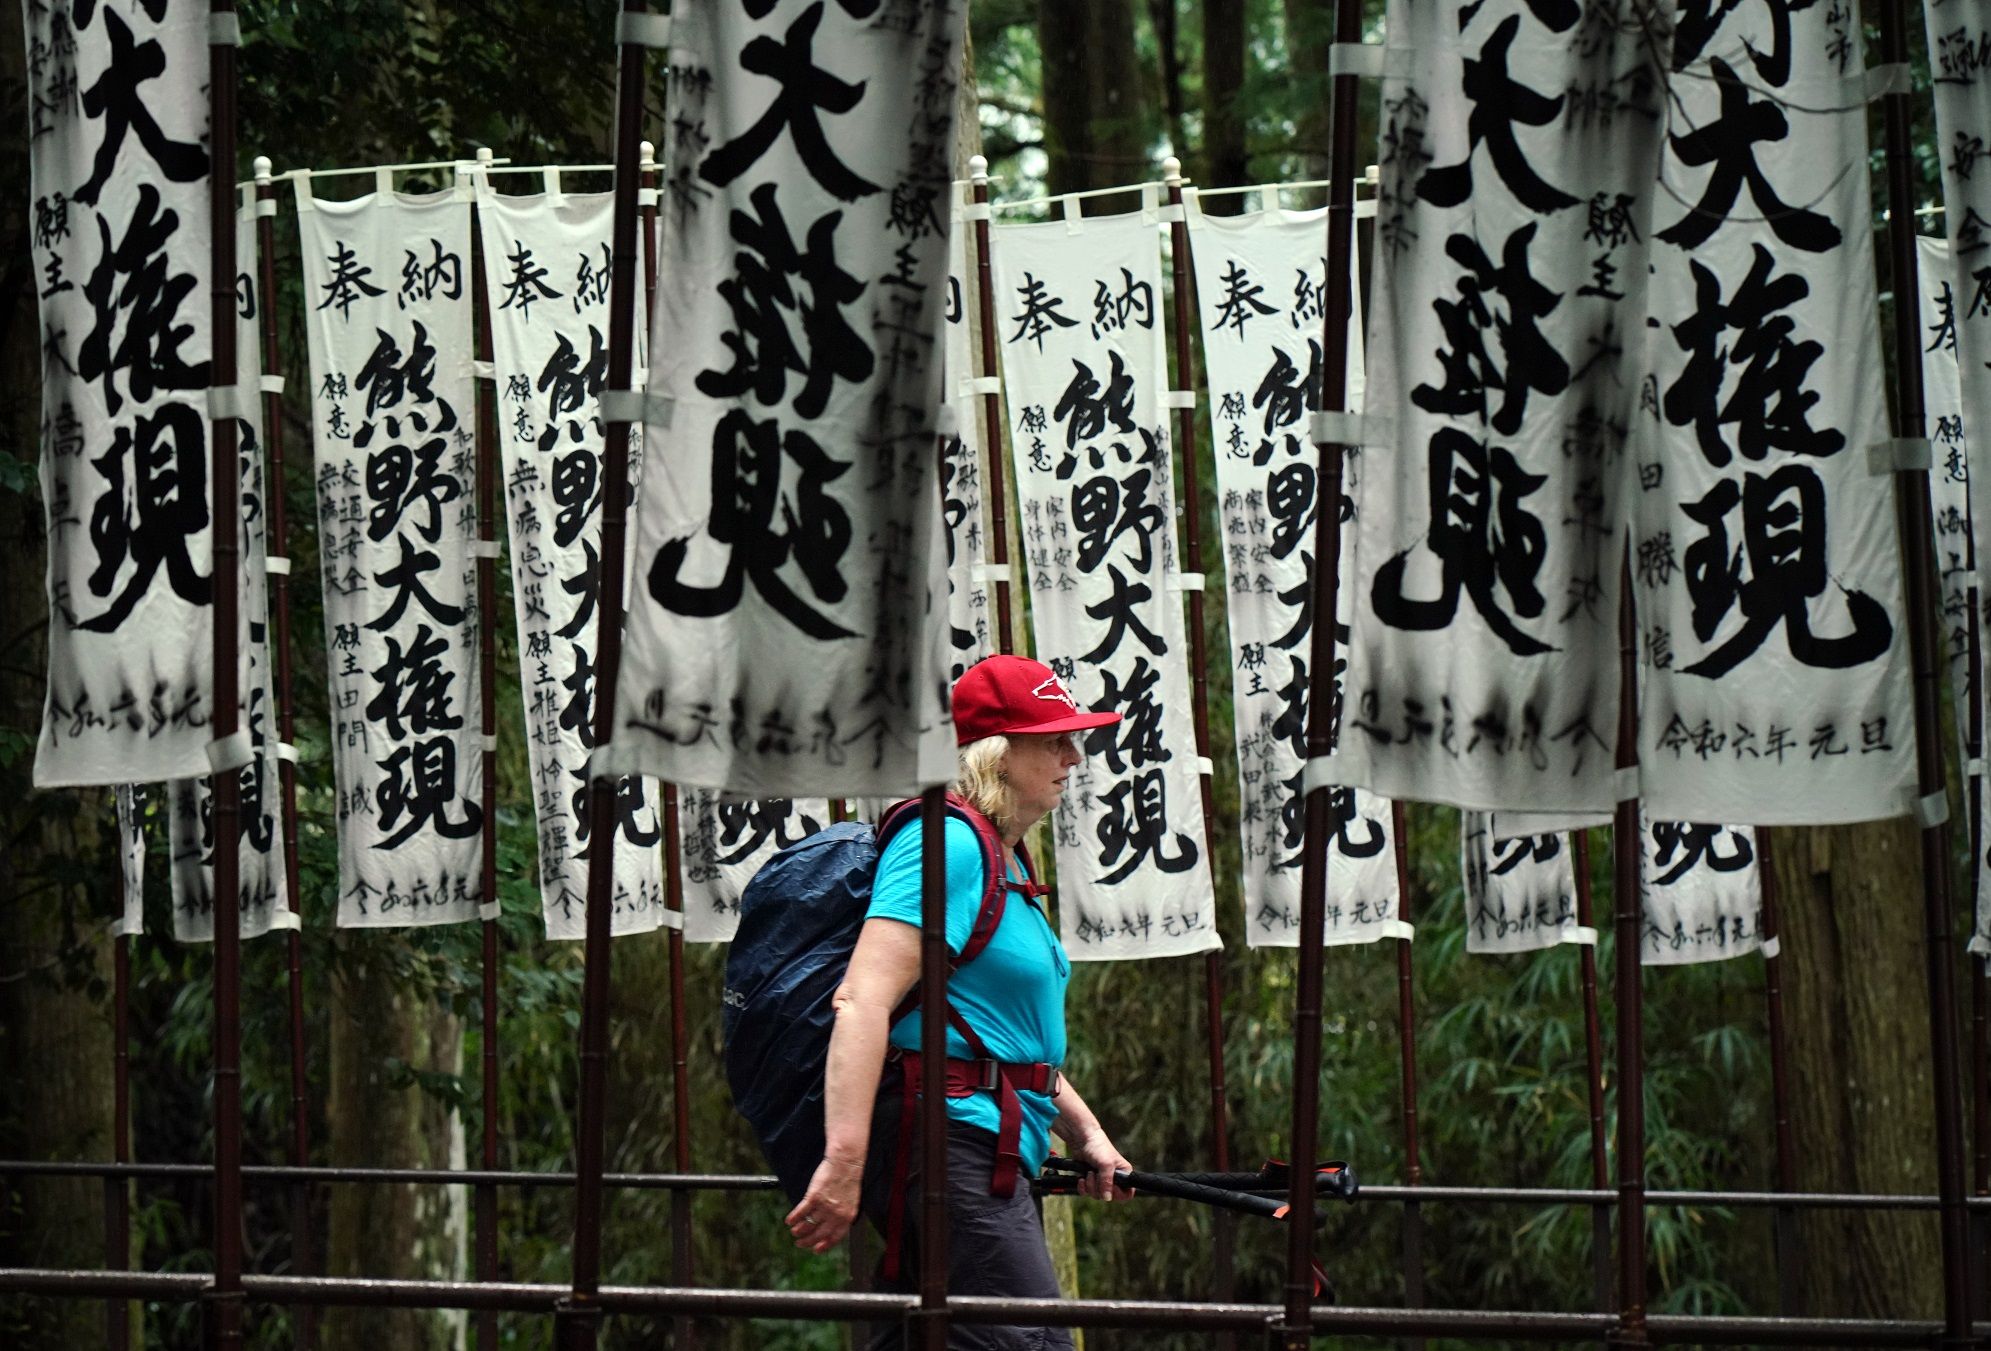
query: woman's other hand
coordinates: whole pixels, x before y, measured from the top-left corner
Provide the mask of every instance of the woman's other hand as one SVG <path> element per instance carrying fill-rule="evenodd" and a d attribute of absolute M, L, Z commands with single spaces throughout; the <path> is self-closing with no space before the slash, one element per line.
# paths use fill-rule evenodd
<path fill-rule="evenodd" d="M 819 1253 L 827 1251 L 848 1236 L 858 1213 L 863 1171 L 862 1164 L 826 1158 L 818 1165 L 804 1198 L 788 1214 L 785 1221 L 799 1248 Z"/>
<path fill-rule="evenodd" d="M 1089 1166 L 1090 1170 L 1080 1179 L 1079 1190 L 1082 1195 L 1105 1201 L 1131 1198 L 1135 1190 L 1117 1184 L 1113 1179 L 1116 1172 L 1133 1171 L 1134 1165 L 1122 1156 L 1102 1129 L 1094 1132 L 1072 1147 L 1072 1157 Z"/>

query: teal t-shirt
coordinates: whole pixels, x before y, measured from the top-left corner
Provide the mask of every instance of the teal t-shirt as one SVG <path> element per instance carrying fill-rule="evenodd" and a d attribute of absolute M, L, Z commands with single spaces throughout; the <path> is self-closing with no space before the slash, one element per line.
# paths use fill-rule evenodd
<path fill-rule="evenodd" d="M 999 1061 L 1061 1065 L 1066 1055 L 1065 995 L 1072 968 L 1060 941 L 1041 912 L 1018 891 L 1011 891 L 1000 923 L 984 951 L 949 976 L 949 1001 Z M 985 877 L 980 846 L 972 826 L 949 815 L 944 831 L 947 878 L 947 943 L 957 955 L 966 944 L 980 908 Z M 913 820 L 895 835 L 880 857 L 867 918 L 885 918 L 917 926 L 921 923 L 921 823 Z M 1058 1113 L 1049 1095 L 1021 1090 L 1022 1120 L 1019 1153 L 1027 1173 L 1036 1175 L 1050 1149 L 1049 1128 Z M 948 1101 L 950 1118 L 996 1133 L 999 1127 L 999 1110 L 993 1093 L 978 1092 Z M 911 1051 L 919 1050 L 920 1015 L 916 1009 L 893 1026 L 890 1044 Z M 971 1058 L 961 1034 L 948 1028 L 948 1055 Z M 1019 861 L 1010 876 L 1029 881 Z"/>

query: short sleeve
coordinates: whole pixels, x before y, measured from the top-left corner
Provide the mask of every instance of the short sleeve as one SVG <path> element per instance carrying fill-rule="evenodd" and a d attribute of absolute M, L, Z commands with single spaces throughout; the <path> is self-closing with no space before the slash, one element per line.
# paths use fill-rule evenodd
<path fill-rule="evenodd" d="M 867 917 L 896 920 L 917 927 L 921 924 L 921 855 L 922 823 L 916 819 L 900 829 L 880 856 Z M 972 825 L 949 814 L 944 831 L 948 901 L 947 939 L 950 950 L 957 954 L 964 948 L 979 910 L 986 880 L 979 841 Z"/>

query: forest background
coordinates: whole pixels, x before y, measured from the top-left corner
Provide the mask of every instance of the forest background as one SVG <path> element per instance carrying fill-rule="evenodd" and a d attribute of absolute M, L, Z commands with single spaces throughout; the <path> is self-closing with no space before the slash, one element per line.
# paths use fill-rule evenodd
<path fill-rule="evenodd" d="M 108 793 L 30 791 L 47 624 L 38 482 L 38 355 L 24 135 L 12 130 L 0 150 L 0 559 L 0 1158 L 111 1157 L 110 918 L 118 904 Z M 1331 0 L 972 0 L 970 42 L 981 138 L 1003 199 L 1153 179 L 1169 153 L 1205 188 L 1324 176 Z M 600 0 L 243 0 L 240 177 L 257 154 L 284 170 L 469 157 L 482 144 L 523 164 L 605 160 L 614 95 L 613 4 Z M 1934 1191 L 1934 1155 L 1918 852 L 1911 825 L 1775 831 L 1799 1182 L 1810 1190 Z M 311 1162 L 355 1166 L 458 1166 L 480 1128 L 478 936 L 469 926 L 395 932 L 333 929 L 336 864 L 319 596 L 294 587 Z M 1465 957 L 1455 812 L 1410 808 L 1421 1180 L 1427 1183 L 1588 1187 L 1592 1178 L 1577 948 L 1516 957 Z M 1647 1179 L 1654 1188 L 1768 1189 L 1774 1142 L 1762 960 L 1754 958 L 1647 974 Z M 571 1168 L 581 948 L 542 937 L 508 571 L 499 568 L 502 930 L 502 1167 Z M 1072 1068 L 1126 1155 L 1156 1170 L 1209 1166 L 1202 960 L 1079 965 L 1071 990 Z M 1295 954 L 1243 946 L 1223 585 L 1206 592 L 1231 1155 L 1242 1163 L 1287 1153 Z M 147 872 L 148 936 L 133 941 L 134 1156 L 154 1162 L 211 1158 L 211 950 L 166 938 L 166 856 L 157 830 Z M 1396 962 L 1384 946 L 1328 949 L 1321 1154 L 1353 1159 L 1368 1182 L 1404 1181 Z M 1425 1288 L 1438 1307 L 1591 1308 L 1591 1215 L 1579 1208 L 1425 1205 Z M 1862 1213 L 1805 1215 L 1798 1296 L 1814 1314 L 1934 1317 L 1940 1305 L 1935 1217 Z M 608 1169 L 669 1171 L 673 1156 L 665 933 L 615 942 Z M 462 1273 L 466 1202 L 458 1189 L 341 1186 L 313 1193 L 310 1220 L 322 1271 L 387 1277 Z M 1652 1308 L 1683 1313 L 1777 1311 L 1769 1213 L 1696 1206 L 1651 1211 Z M 1211 1213 L 1183 1204 L 1076 1207 L 1077 1280 L 1086 1295 L 1196 1299 L 1211 1295 Z M 833 1289 L 847 1278 L 843 1254 L 800 1259 L 786 1241 L 773 1195 L 709 1193 L 695 1203 L 700 1284 Z M 285 1162 L 290 1123 L 286 945 L 275 937 L 246 945 L 244 1100 L 251 1162 Z M 722 1085 L 718 1020 L 723 948 L 690 948 L 694 1166 L 701 1172 L 760 1172 L 763 1166 Z M 44 1182 L 0 1191 L 0 1264 L 92 1266 L 100 1262 L 103 1196 L 97 1182 Z M 1349 1304 L 1401 1303 L 1401 1207 L 1362 1204 L 1335 1210 L 1318 1249 Z M 201 1187 L 147 1184 L 133 1189 L 136 1266 L 205 1271 L 213 1260 Z M 503 1192 L 501 1277 L 565 1282 L 572 1217 L 566 1191 Z M 605 1281 L 657 1283 L 671 1270 L 665 1193 L 610 1193 Z M 374 1310 L 322 1314 L 320 1345 L 375 1350 L 456 1345 L 461 1319 Z M 25 1348 L 92 1345 L 103 1335 L 100 1304 L 0 1302 L 0 1343 Z M 298 577 L 317 574 L 305 381 L 290 382 L 287 493 Z M 281 1189 L 248 1191 L 251 1269 L 291 1270 L 290 1219 Z M 846 1334 L 829 1326 L 700 1323 L 701 1346 L 838 1347 Z M 1237 1296 L 1278 1299 L 1284 1234 L 1266 1225 L 1238 1232 Z M 292 376 L 304 363 L 295 232 L 279 220 L 276 307 Z M 0 23 L 0 126 L 25 128 L 22 30 Z M 197 1310 L 163 1304 L 139 1310 L 146 1347 L 196 1347 Z M 291 1314 L 257 1307 L 248 1321 L 256 1351 L 293 1345 Z M 1925 102 L 1917 126 L 1919 199 L 1935 198 L 1934 136 Z M 669 1323 L 611 1319 L 609 1346 L 660 1345 Z M 507 1347 L 549 1346 L 549 1319 L 504 1318 Z M 1092 1348 L 1195 1344 L 1189 1336 L 1094 1333 Z M 1612 913 L 1608 834 L 1591 853 L 1599 916 Z M 1919 22 L 1910 21 L 1920 88 L 1927 88 Z M 1372 90 L 1358 142 L 1375 146 Z M 1204 491 L 1206 534 L 1214 537 L 1216 493 Z"/>

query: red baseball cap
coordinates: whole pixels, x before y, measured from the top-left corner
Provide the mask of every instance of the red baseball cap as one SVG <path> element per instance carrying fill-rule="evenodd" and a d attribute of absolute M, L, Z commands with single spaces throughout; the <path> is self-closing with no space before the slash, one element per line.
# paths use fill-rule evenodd
<path fill-rule="evenodd" d="M 1036 660 L 1009 655 L 995 655 L 967 669 L 953 687 L 952 710 L 959 745 L 991 736 L 1014 733 L 1045 734 L 1094 728 L 1121 722 L 1121 714 L 1083 711 L 1050 667 Z"/>

